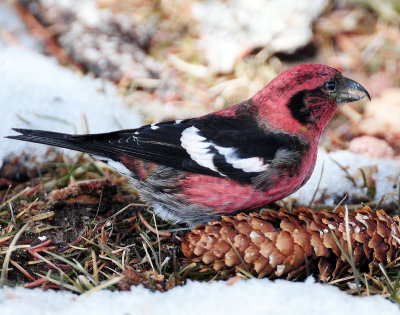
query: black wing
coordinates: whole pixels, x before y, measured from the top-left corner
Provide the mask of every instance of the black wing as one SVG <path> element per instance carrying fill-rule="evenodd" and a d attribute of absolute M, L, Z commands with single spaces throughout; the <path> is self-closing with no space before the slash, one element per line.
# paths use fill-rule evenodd
<path fill-rule="evenodd" d="M 100 134 L 78 135 L 71 135 L 46 131 L 23 129 L 13 129 L 22 135 L 10 136 L 8 138 L 40 143 L 76 150 L 118 161 L 123 157 L 137 158 L 161 164 L 183 170 L 202 174 L 228 178 L 240 181 L 249 181 L 268 170 L 275 159 L 279 156 L 281 164 L 285 164 L 284 157 L 280 152 L 289 152 L 287 163 L 293 166 L 299 162 L 306 145 L 296 137 L 282 132 L 276 133 L 266 131 L 258 127 L 255 121 L 210 115 L 203 118 L 166 122 L 148 125 L 135 129 Z"/>

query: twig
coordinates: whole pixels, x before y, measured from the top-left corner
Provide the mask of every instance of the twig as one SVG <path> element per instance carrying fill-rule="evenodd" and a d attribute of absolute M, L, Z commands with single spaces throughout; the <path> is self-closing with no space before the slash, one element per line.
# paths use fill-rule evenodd
<path fill-rule="evenodd" d="M 49 239 L 45 241 L 44 242 L 34 246 L 30 248 L 31 251 L 35 251 L 40 248 L 50 245 L 52 243 L 52 239 Z"/>
<path fill-rule="evenodd" d="M 316 195 L 319 189 L 322 179 L 324 171 L 325 161 L 324 159 L 323 161 L 321 170 L 321 174 L 317 185 L 316 190 L 315 190 L 309 205 L 309 208 L 311 208 L 314 201 Z"/>
<path fill-rule="evenodd" d="M 28 207 L 15 216 L 16 219 L 19 219 L 21 217 L 32 208 L 32 206 L 36 204 L 38 202 L 38 198 L 36 198 Z M 36 187 L 39 186 L 38 184 Z"/>
<path fill-rule="evenodd" d="M 31 280 L 34 281 L 35 281 L 35 278 L 28 273 L 25 269 L 16 262 L 14 260 L 10 259 L 10 263 L 13 265 L 27 277 Z"/>
<path fill-rule="evenodd" d="M 154 267 L 150 256 L 147 250 L 147 246 L 148 246 L 145 242 L 143 243 L 142 244 L 142 245 L 145 251 L 147 259 L 150 264 L 152 269 L 153 269 L 153 272 L 156 272 Z"/>
<path fill-rule="evenodd" d="M 161 244 L 160 240 L 159 233 L 157 225 L 156 218 L 154 212 L 153 213 L 153 218 L 156 232 L 157 238 L 158 247 L 159 251 L 158 255 L 160 270 L 160 273 L 162 268 L 161 259 Z"/>
<path fill-rule="evenodd" d="M 25 288 L 33 288 L 41 285 L 49 281 L 45 278 L 40 278 L 24 285 Z"/>
<path fill-rule="evenodd" d="M 354 186 L 357 187 L 357 185 L 354 179 L 350 174 L 346 168 L 341 165 L 341 164 L 331 157 L 330 158 L 341 170 L 345 172 L 346 176 L 347 179 L 351 181 Z"/>
<path fill-rule="evenodd" d="M 8 200 L 4 202 L 0 205 L 0 209 L 1 209 L 7 204 L 13 201 L 23 195 L 32 188 L 28 187 L 30 186 L 27 187 L 12 197 L 8 199 Z"/>
<path fill-rule="evenodd" d="M 350 235 L 350 227 L 349 222 L 348 209 L 346 205 L 345 208 L 345 221 L 344 219 L 345 224 L 345 228 L 347 241 L 348 249 L 348 255 L 350 259 L 350 261 L 349 262 L 352 268 L 355 275 L 355 279 L 357 288 L 358 295 L 361 296 L 360 287 L 360 278 L 361 278 L 359 273 L 358 270 L 356 272 L 356 268 L 354 259 L 353 252 Z"/>
<path fill-rule="evenodd" d="M 97 222 L 97 225 L 99 225 L 111 220 L 112 219 L 116 218 L 119 215 L 128 209 L 133 206 L 142 206 L 147 207 L 149 206 L 137 203 L 132 203 L 130 204 L 129 204 L 114 214 L 109 217 L 106 218 Z"/>
<path fill-rule="evenodd" d="M 13 185 L 9 185 L 5 194 L 3 198 L 2 203 L 2 205 L 5 201 L 12 186 Z M 1 210 L 1 206 L 0 208 Z"/>
<path fill-rule="evenodd" d="M 81 294 L 84 295 L 88 295 L 96 291 L 98 291 L 113 285 L 116 284 L 121 281 L 124 277 L 125 276 L 118 276 L 102 282 L 102 283 L 95 287 Z"/>
<path fill-rule="evenodd" d="M 249 268 L 248 267 L 242 256 L 241 256 L 239 252 L 232 242 L 228 237 L 227 240 L 231 246 L 237 256 L 241 262 L 244 267 L 246 272 L 249 274 L 250 274 Z"/>
<path fill-rule="evenodd" d="M 336 212 L 336 211 L 347 198 L 347 196 L 348 198 L 347 193 L 335 207 L 332 211 L 332 212 Z"/>
<path fill-rule="evenodd" d="M 152 227 L 144 217 L 142 214 L 143 213 L 138 212 L 138 215 L 143 224 L 152 232 L 158 235 L 166 237 L 170 237 L 171 235 L 172 234 L 168 232 L 164 232 L 156 230 L 153 226 Z"/>

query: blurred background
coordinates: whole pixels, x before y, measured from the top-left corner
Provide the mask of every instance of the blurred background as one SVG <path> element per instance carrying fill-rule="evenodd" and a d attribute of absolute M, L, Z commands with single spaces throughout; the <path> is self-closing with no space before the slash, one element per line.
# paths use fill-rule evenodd
<path fill-rule="evenodd" d="M 34 46 L 43 53 L 55 56 L 62 65 L 114 82 L 125 102 L 141 113 L 145 122 L 151 122 L 200 115 L 247 99 L 283 70 L 295 64 L 313 62 L 323 63 L 336 68 L 365 86 L 373 97 L 373 103 L 361 102 L 342 106 L 324 140 L 324 146 L 347 148 L 351 140 L 363 135 L 370 135 L 386 142 L 378 142 L 370 138 L 364 141 L 375 148 L 374 155 L 394 156 L 399 153 L 400 114 L 400 3 L 396 0 L 281 0 L 226 1 L 220 0 L 121 0 L 15 0 L 7 3 L 16 8 L 31 35 L 38 39 Z M 0 39 L 3 43 L 20 41 L 11 26 L 1 28 Z M 362 150 L 363 142 L 354 146 L 353 151 Z"/>

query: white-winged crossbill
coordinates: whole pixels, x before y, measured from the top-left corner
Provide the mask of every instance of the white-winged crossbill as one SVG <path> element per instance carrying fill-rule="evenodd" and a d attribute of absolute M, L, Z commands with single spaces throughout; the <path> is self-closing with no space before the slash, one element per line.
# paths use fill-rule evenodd
<path fill-rule="evenodd" d="M 157 123 L 134 129 L 101 134 L 73 135 L 44 131 L 24 129 L 13 129 L 21 134 L 10 138 L 56 146 L 88 153 L 103 161 L 128 178 L 143 200 L 151 204 L 158 215 L 176 222 L 184 222 L 192 226 L 218 218 L 222 215 L 256 208 L 288 196 L 306 183 L 313 171 L 316 159 L 318 142 L 323 131 L 340 103 L 355 101 L 369 96 L 367 90 L 358 83 L 342 76 L 336 69 L 321 64 L 303 64 L 286 70 L 248 100 L 238 104 L 201 117 Z"/>

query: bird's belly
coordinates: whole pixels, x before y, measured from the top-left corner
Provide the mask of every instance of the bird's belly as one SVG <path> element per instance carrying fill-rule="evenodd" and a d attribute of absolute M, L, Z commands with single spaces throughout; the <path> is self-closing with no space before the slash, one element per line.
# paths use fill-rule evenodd
<path fill-rule="evenodd" d="M 232 213 L 244 209 L 259 207 L 285 197 L 298 188 L 302 180 L 295 178 L 290 178 L 283 176 L 274 186 L 267 190 L 258 190 L 250 184 L 243 184 L 232 180 L 204 175 L 189 176 L 180 184 L 182 189 L 178 195 L 188 203 L 193 204 L 200 204 L 210 209 L 215 213 Z"/>
<path fill-rule="evenodd" d="M 293 193 L 306 183 L 313 171 L 315 165 L 316 153 L 309 153 L 299 166 L 295 174 L 284 171 L 275 178 L 272 185 L 265 189 L 256 189 L 254 186 L 223 178 L 187 173 L 186 179 L 182 179 L 179 197 L 191 204 L 200 204 L 210 209 L 215 213 L 232 213 L 239 210 L 259 207 L 283 198 Z"/>
<path fill-rule="evenodd" d="M 169 210 L 167 218 L 173 215 L 177 217 L 190 208 L 207 216 L 212 215 L 228 214 L 243 210 L 260 207 L 285 197 L 297 190 L 307 181 L 311 174 L 315 164 L 316 154 L 306 154 L 304 159 L 295 171 L 288 171 L 284 170 L 273 179 L 271 185 L 264 189 L 258 189 L 250 184 L 244 183 L 224 178 L 186 172 L 178 172 L 174 169 L 137 159 L 123 160 L 124 164 L 131 173 L 129 177 L 144 200 L 152 204 L 158 204 L 161 208 Z"/>

